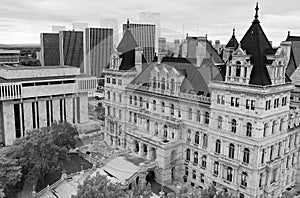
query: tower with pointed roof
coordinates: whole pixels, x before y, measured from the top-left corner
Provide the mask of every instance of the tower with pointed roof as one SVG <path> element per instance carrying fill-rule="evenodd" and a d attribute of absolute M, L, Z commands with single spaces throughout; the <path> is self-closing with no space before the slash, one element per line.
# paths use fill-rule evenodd
<path fill-rule="evenodd" d="M 222 52 L 222 57 L 225 62 L 229 59 L 230 59 L 230 57 L 232 53 L 239 45 L 239 44 L 235 36 L 235 28 L 233 28 L 232 38 L 231 36 L 231 38 L 225 46 L 225 47 Z"/>
<path fill-rule="evenodd" d="M 289 123 L 289 117 L 291 114 L 289 107 L 290 99 L 290 93 L 293 88 L 289 78 L 285 74 L 290 55 L 290 43 L 286 42 L 282 42 L 279 48 L 273 49 L 260 24 L 258 12 L 259 10 L 258 4 L 256 4 L 254 20 L 239 44 L 235 38 L 235 31 L 227 45 L 227 48 L 232 50 L 227 60 L 226 66 L 223 77 L 224 81 L 213 81 L 209 86 L 212 92 L 210 133 L 212 137 L 212 142 L 215 146 L 215 154 L 212 155 L 212 164 L 221 170 L 221 175 L 217 175 L 214 180 L 217 181 L 217 187 L 224 188 L 240 197 L 280 197 L 285 189 L 295 183 L 296 159 L 299 154 L 299 144 L 292 142 L 300 136 L 296 130 L 290 130 L 294 127 Z"/>

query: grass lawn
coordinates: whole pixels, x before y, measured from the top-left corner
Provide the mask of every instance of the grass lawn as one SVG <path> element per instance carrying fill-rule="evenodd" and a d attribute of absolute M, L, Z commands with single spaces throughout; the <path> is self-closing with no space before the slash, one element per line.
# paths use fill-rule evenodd
<path fill-rule="evenodd" d="M 81 171 L 81 166 L 82 166 L 84 170 L 91 168 L 93 166 L 89 162 L 84 159 L 76 154 L 72 153 L 73 154 L 69 154 L 70 160 L 71 161 L 64 161 L 63 164 L 63 168 L 66 170 L 67 174 L 68 174 Z M 54 173 L 48 174 L 44 177 L 44 186 L 42 180 L 43 179 L 39 179 L 37 183 L 36 190 L 38 192 L 47 186 L 48 184 L 51 185 L 57 181 L 61 178 L 61 171 L 59 171 Z"/>

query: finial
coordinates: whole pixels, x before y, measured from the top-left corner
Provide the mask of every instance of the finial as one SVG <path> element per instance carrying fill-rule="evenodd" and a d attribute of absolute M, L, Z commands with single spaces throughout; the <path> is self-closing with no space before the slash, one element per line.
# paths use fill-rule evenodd
<path fill-rule="evenodd" d="M 233 28 L 233 36 L 235 36 L 235 28 Z"/>
<path fill-rule="evenodd" d="M 127 29 L 129 29 L 129 18 L 127 18 Z"/>
<path fill-rule="evenodd" d="M 288 38 L 290 35 L 290 31 L 288 31 Z"/>
<path fill-rule="evenodd" d="M 258 20 L 258 13 L 259 7 L 258 6 L 258 2 L 257 2 L 255 10 L 256 11 L 255 16 L 255 20 Z"/>

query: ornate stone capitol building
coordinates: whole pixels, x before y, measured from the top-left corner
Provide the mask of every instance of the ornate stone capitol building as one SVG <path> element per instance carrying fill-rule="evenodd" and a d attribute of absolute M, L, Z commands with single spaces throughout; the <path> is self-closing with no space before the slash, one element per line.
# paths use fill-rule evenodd
<path fill-rule="evenodd" d="M 273 48 L 266 36 L 258 19 L 258 5 L 255 16 L 250 27 L 240 42 L 236 40 L 234 33 L 224 50 L 222 55 L 226 60 L 222 66 L 214 64 L 217 54 L 210 53 L 212 57 L 203 59 L 200 66 L 194 64 L 195 61 L 184 58 L 164 57 L 160 62 L 146 63 L 142 54 L 142 50 L 135 41 L 129 29 L 124 34 L 123 38 L 117 48 L 112 53 L 110 66 L 104 72 L 106 77 L 105 88 L 105 105 L 106 119 L 105 140 L 114 147 L 122 149 L 130 149 L 139 156 L 156 162 L 155 178 L 160 184 L 183 183 L 204 189 L 211 185 L 240 197 L 280 197 L 287 187 L 293 186 L 297 180 L 297 169 L 299 165 L 299 104 L 290 99 L 299 94 L 297 86 L 299 76 L 293 74 L 298 72 L 299 68 L 294 67 L 294 71 L 287 75 L 287 70 L 291 70 L 293 58 L 292 44 L 289 40 L 282 42 L 278 48 Z M 212 45 L 201 37 L 201 50 L 198 54 L 204 54 L 209 52 Z"/>

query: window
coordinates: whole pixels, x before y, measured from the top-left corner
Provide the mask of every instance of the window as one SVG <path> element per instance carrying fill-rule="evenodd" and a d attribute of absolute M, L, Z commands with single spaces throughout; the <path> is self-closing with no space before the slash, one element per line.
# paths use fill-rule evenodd
<path fill-rule="evenodd" d="M 262 186 L 263 174 L 264 173 L 260 173 L 259 180 L 259 188 L 263 187 Z"/>
<path fill-rule="evenodd" d="M 195 179 L 196 179 L 196 170 L 193 170 L 192 178 Z"/>
<path fill-rule="evenodd" d="M 222 129 L 223 120 L 221 116 L 219 116 L 218 119 L 218 128 L 221 129 Z"/>
<path fill-rule="evenodd" d="M 191 121 L 192 119 L 192 110 L 193 109 L 189 108 L 188 113 L 188 117 Z"/>
<path fill-rule="evenodd" d="M 122 94 L 119 93 L 119 103 L 122 103 Z"/>
<path fill-rule="evenodd" d="M 155 134 L 157 137 L 158 133 L 158 123 L 156 121 L 155 126 Z"/>
<path fill-rule="evenodd" d="M 231 97 L 231 106 L 235 107 L 239 107 L 239 98 Z"/>
<path fill-rule="evenodd" d="M 165 111 L 165 103 L 163 101 L 161 104 L 161 110 L 163 114 Z"/>
<path fill-rule="evenodd" d="M 187 140 L 190 141 L 191 139 L 191 130 L 189 129 L 187 129 Z"/>
<path fill-rule="evenodd" d="M 156 89 L 156 77 L 153 77 L 153 89 Z"/>
<path fill-rule="evenodd" d="M 155 112 L 156 108 L 156 100 L 153 100 L 153 109 Z"/>
<path fill-rule="evenodd" d="M 283 127 L 284 119 L 283 117 L 280 121 L 280 123 L 279 130 L 282 131 L 283 131 Z"/>
<path fill-rule="evenodd" d="M 122 85 L 122 80 L 120 79 L 118 79 L 118 85 Z"/>
<path fill-rule="evenodd" d="M 243 162 L 247 164 L 249 163 L 250 157 L 250 150 L 247 148 L 245 148 L 243 154 Z"/>
<path fill-rule="evenodd" d="M 248 122 L 246 126 L 246 135 L 247 137 L 251 137 L 252 135 L 252 124 Z"/>
<path fill-rule="evenodd" d="M 225 96 L 221 95 L 217 95 L 217 103 L 220 104 L 225 104 Z"/>
<path fill-rule="evenodd" d="M 161 83 L 161 89 L 164 90 L 165 90 L 165 78 L 162 78 Z"/>
<path fill-rule="evenodd" d="M 221 148 L 221 142 L 218 138 L 216 141 L 216 143 L 215 152 L 219 154 L 220 154 Z"/>
<path fill-rule="evenodd" d="M 286 163 L 286 169 L 290 168 L 289 167 L 289 164 L 290 156 L 287 156 Z"/>
<path fill-rule="evenodd" d="M 218 175 L 219 171 L 219 162 L 215 161 L 214 166 L 213 173 L 216 175 Z"/>
<path fill-rule="evenodd" d="M 268 100 L 266 101 L 265 110 L 270 110 L 271 106 L 271 100 Z"/>
<path fill-rule="evenodd" d="M 198 130 L 195 134 L 195 144 L 199 145 L 199 133 Z"/>
<path fill-rule="evenodd" d="M 164 125 L 164 138 L 167 138 L 168 134 L 168 129 L 167 125 Z"/>
<path fill-rule="evenodd" d="M 188 168 L 186 165 L 185 170 L 185 174 L 187 177 L 189 173 Z"/>
<path fill-rule="evenodd" d="M 277 99 L 274 99 L 274 108 L 278 108 L 279 106 L 279 98 L 275 98 Z"/>
<path fill-rule="evenodd" d="M 273 153 L 274 149 L 274 146 L 272 145 L 270 149 L 270 162 L 273 158 L 273 155 L 274 151 Z"/>
<path fill-rule="evenodd" d="M 119 110 L 119 120 L 123 119 L 122 118 L 122 113 L 120 109 Z"/>
<path fill-rule="evenodd" d="M 276 121 L 273 121 L 272 126 L 272 134 L 274 134 L 275 133 Z"/>
<path fill-rule="evenodd" d="M 143 98 L 141 97 L 139 97 L 140 107 L 143 107 Z"/>
<path fill-rule="evenodd" d="M 246 109 L 250 109 L 250 99 L 246 99 Z"/>
<path fill-rule="evenodd" d="M 241 185 L 245 187 L 247 187 L 247 173 L 246 172 L 242 172 L 241 179 Z"/>
<path fill-rule="evenodd" d="M 205 168 L 206 168 L 207 164 L 207 156 L 205 155 L 203 155 L 202 160 L 202 167 Z"/>
<path fill-rule="evenodd" d="M 134 104 L 136 107 L 137 103 L 137 96 L 134 96 Z"/>
<path fill-rule="evenodd" d="M 171 79 L 170 86 L 171 84 L 170 89 L 171 90 L 169 91 L 174 92 L 175 88 L 175 80 L 173 79 Z"/>
<path fill-rule="evenodd" d="M 209 117 L 210 117 L 208 112 L 205 112 L 205 124 L 209 124 Z"/>
<path fill-rule="evenodd" d="M 112 78 L 112 84 L 116 85 L 114 84 L 116 84 L 116 79 L 114 78 Z"/>
<path fill-rule="evenodd" d="M 182 111 L 178 110 L 178 117 L 181 118 L 181 112 Z"/>
<path fill-rule="evenodd" d="M 200 182 L 203 183 L 204 183 L 204 174 L 202 172 L 200 175 Z"/>
<path fill-rule="evenodd" d="M 194 152 L 194 164 L 198 164 L 198 152 Z"/>
<path fill-rule="evenodd" d="M 231 132 L 232 132 L 236 133 L 237 123 L 238 122 L 234 119 L 232 119 L 231 126 Z"/>
<path fill-rule="evenodd" d="M 107 78 L 106 81 L 109 85 L 110 82 L 110 78 Z"/>
<path fill-rule="evenodd" d="M 263 137 L 267 136 L 266 135 L 267 130 L 268 126 L 268 124 L 266 122 L 264 125 Z"/>
<path fill-rule="evenodd" d="M 186 160 L 189 161 L 190 161 L 190 149 L 187 149 L 186 152 Z"/>
<path fill-rule="evenodd" d="M 113 100 L 115 103 L 116 99 L 116 94 L 117 93 L 113 92 Z"/>
<path fill-rule="evenodd" d="M 207 134 L 203 134 L 203 148 L 207 148 L 208 142 L 208 138 Z"/>
<path fill-rule="evenodd" d="M 255 110 L 255 100 L 251 100 L 251 110 Z"/>
<path fill-rule="evenodd" d="M 262 165 L 264 163 L 265 153 L 265 149 L 262 149 L 261 162 Z"/>
<path fill-rule="evenodd" d="M 196 116 L 196 120 L 197 122 L 201 122 L 201 115 L 199 110 L 197 110 Z"/>
<path fill-rule="evenodd" d="M 170 114 L 173 115 L 174 115 L 174 104 L 170 104 Z"/>
<path fill-rule="evenodd" d="M 229 145 L 229 158 L 234 159 L 235 147 L 232 143 Z"/>
<path fill-rule="evenodd" d="M 278 147 L 278 151 L 277 156 L 280 156 L 281 152 L 282 143 L 280 142 L 279 141 Z"/>
<path fill-rule="evenodd" d="M 282 106 L 286 106 L 287 104 L 287 97 L 286 96 L 282 98 Z"/>
<path fill-rule="evenodd" d="M 240 77 L 241 73 L 241 66 L 237 66 L 236 69 L 236 77 Z"/>
<path fill-rule="evenodd" d="M 227 167 L 227 173 L 226 180 L 232 182 L 233 174 L 233 169 L 231 167 Z"/>
<path fill-rule="evenodd" d="M 150 131 L 150 122 L 149 118 L 146 122 L 147 126 L 147 131 Z"/>
<path fill-rule="evenodd" d="M 110 100 L 110 91 L 107 91 L 107 99 Z"/>

